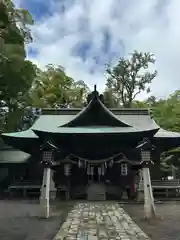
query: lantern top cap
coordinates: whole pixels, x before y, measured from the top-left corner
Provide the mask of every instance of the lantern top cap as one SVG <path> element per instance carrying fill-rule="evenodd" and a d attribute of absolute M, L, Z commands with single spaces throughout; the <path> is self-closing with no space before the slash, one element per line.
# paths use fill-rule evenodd
<path fill-rule="evenodd" d="M 148 138 L 144 138 L 136 148 L 141 150 L 142 151 L 151 151 L 155 149 L 155 146 L 151 144 L 150 140 Z"/>
<path fill-rule="evenodd" d="M 52 151 L 57 149 L 58 148 L 49 141 L 46 141 L 40 146 L 40 150 L 43 151 Z"/>

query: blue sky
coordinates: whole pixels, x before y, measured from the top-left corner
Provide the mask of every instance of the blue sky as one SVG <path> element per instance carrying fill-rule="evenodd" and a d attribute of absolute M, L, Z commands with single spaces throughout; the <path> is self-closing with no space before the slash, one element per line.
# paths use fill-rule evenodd
<path fill-rule="evenodd" d="M 149 51 L 155 54 L 156 58 L 156 63 L 154 67 L 158 70 L 158 75 L 152 84 L 152 94 L 162 98 L 176 89 L 180 88 L 179 72 L 180 52 L 179 41 L 180 43 L 180 28 L 177 27 L 180 20 L 180 0 L 125 0 L 33 0 L 14 0 L 16 6 L 28 9 L 33 16 L 35 23 L 31 30 L 34 39 L 33 43 L 27 46 L 28 58 L 43 68 L 49 63 L 59 64 L 65 67 L 67 73 L 76 80 L 83 80 L 91 87 L 96 83 L 99 89 L 103 90 L 105 83 L 105 64 L 110 63 L 115 64 L 118 58 L 122 56 L 126 56 L 135 49 L 139 51 Z M 140 98 L 148 97 L 144 94 L 141 94 Z"/>

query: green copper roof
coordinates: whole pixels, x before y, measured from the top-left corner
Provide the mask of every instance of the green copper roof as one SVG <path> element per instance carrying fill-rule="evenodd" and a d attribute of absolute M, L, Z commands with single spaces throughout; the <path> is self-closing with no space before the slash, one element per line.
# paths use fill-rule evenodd
<path fill-rule="evenodd" d="M 30 154 L 25 153 L 21 151 L 12 149 L 13 150 L 1 150 L 0 153 L 0 163 L 23 163 L 27 161 L 30 157 Z"/>
<path fill-rule="evenodd" d="M 45 129 L 50 131 L 60 125 L 63 125 L 74 119 L 74 116 L 81 110 L 79 109 L 56 109 L 58 110 L 50 109 L 44 109 L 43 111 L 43 115 L 41 115 L 30 129 L 25 131 L 12 133 L 6 133 L 1 135 L 3 135 L 11 137 L 20 138 L 38 138 L 38 136 L 34 133 L 32 129 L 42 130 L 46 130 Z M 116 117 L 132 126 L 137 129 L 147 129 L 158 128 L 158 126 L 155 122 L 150 116 L 147 109 L 112 109 L 112 113 L 113 111 L 116 115 Z M 168 131 L 163 129 L 159 129 L 159 131 L 155 134 L 155 138 L 180 138 L 180 133 Z"/>
<path fill-rule="evenodd" d="M 33 138 L 31 139 L 36 138 L 38 138 L 36 134 L 30 129 L 28 130 L 19 132 L 7 133 L 2 134 L 2 136 L 8 136 L 14 138 L 12 137 L 19 138 Z"/>
<path fill-rule="evenodd" d="M 98 126 L 94 126 L 92 127 L 65 127 L 51 128 L 47 128 L 43 130 L 43 132 L 47 132 L 63 134 L 97 134 L 104 133 L 102 134 L 111 133 L 124 133 L 128 132 L 129 133 L 139 132 L 151 130 L 153 129 L 139 129 L 131 127 L 118 127 Z M 38 132 L 38 129 L 35 129 L 35 131 L 37 130 Z M 40 129 L 39 131 L 41 131 Z"/>
<path fill-rule="evenodd" d="M 96 125 L 101 126 L 123 127 L 131 127 L 130 125 L 120 119 L 103 104 L 98 95 L 98 92 L 96 91 L 95 90 L 92 94 L 92 98 L 88 105 L 83 109 L 76 115 L 75 114 L 74 118 L 65 124 L 63 125 L 59 125 L 62 127 L 71 127 L 92 126 Z"/>
<path fill-rule="evenodd" d="M 41 131 L 45 130 L 49 132 L 53 130 L 53 131 L 61 125 L 64 125 L 74 119 L 75 115 L 79 112 L 80 112 L 80 109 L 44 109 L 43 111 L 43 115 L 40 116 L 36 121 L 31 128 L 25 131 L 12 133 L 6 133 L 2 134 L 2 135 L 13 138 L 38 138 L 36 134 L 34 133 L 32 129 L 36 129 Z M 159 127 L 151 117 L 149 114 L 148 109 L 111 109 L 111 110 L 116 116 L 119 120 L 125 122 L 134 128 L 140 130 L 140 129 L 145 130 L 152 129 L 156 129 Z M 101 126 L 106 131 L 107 126 Z M 123 130 L 127 130 L 127 126 L 126 128 Z M 99 130 L 103 132 L 103 129 Z M 85 130 L 83 131 L 87 131 L 89 130 Z M 63 130 L 66 131 L 68 130 Z M 96 130 L 91 130 L 94 131 Z"/>
<path fill-rule="evenodd" d="M 34 129 L 40 129 L 42 130 L 47 128 L 52 128 L 52 126 L 56 127 L 64 125 L 70 121 L 74 119 L 74 114 L 71 113 L 78 113 L 77 109 L 76 111 L 69 109 L 63 109 L 52 111 L 54 110 L 48 109 L 50 110 L 45 109 L 44 114 L 45 115 L 41 115 L 31 128 Z M 147 110 L 143 111 L 142 110 L 138 111 L 135 109 L 127 112 L 123 109 L 118 109 L 120 110 L 115 109 L 114 111 L 115 113 L 117 118 L 122 121 L 133 127 L 141 129 L 141 128 L 145 129 L 145 128 L 149 129 L 153 128 L 157 128 L 159 127 L 155 122 L 150 116 Z"/>
<path fill-rule="evenodd" d="M 11 133 L 6 133 L 2 134 L 3 140 L 8 144 L 23 151 L 32 153 L 31 150 L 37 151 L 39 147 L 45 140 L 53 138 L 55 133 L 58 139 L 60 134 L 60 141 L 65 136 L 69 137 L 72 133 L 72 136 L 86 134 L 86 139 L 88 134 L 95 134 L 103 136 L 103 134 L 107 135 L 114 134 L 118 134 L 118 138 L 124 141 L 124 139 L 132 139 L 133 135 L 138 141 L 144 137 L 151 137 L 155 136 L 157 138 L 176 137 L 180 138 L 180 134 L 166 131 L 162 129 L 155 135 L 159 128 L 160 128 L 153 119 L 147 109 L 119 109 L 109 110 L 103 103 L 103 98 L 100 98 L 99 93 L 97 92 L 95 86 L 94 92 L 90 96 L 88 105 L 83 109 L 67 109 L 53 110 L 56 114 L 52 114 L 52 110 L 48 112 L 42 114 L 30 129 L 21 132 Z"/>
<path fill-rule="evenodd" d="M 154 137 L 157 138 L 179 138 L 180 140 L 180 133 L 176 132 L 168 131 L 161 128 L 160 128 L 158 132 L 156 133 Z"/>

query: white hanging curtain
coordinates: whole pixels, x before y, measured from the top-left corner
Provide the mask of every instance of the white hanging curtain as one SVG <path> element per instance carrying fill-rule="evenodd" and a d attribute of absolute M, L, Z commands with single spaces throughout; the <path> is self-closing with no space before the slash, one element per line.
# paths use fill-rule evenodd
<path fill-rule="evenodd" d="M 71 173 L 71 165 L 69 164 L 65 164 L 64 167 L 64 174 L 65 176 L 69 176 Z"/>
<path fill-rule="evenodd" d="M 112 168 L 113 166 L 113 162 L 114 164 L 113 158 L 112 158 L 109 163 L 109 167 Z"/>
<path fill-rule="evenodd" d="M 98 175 L 101 176 L 102 174 L 102 172 L 101 169 L 102 171 L 101 167 L 98 167 Z"/>
<path fill-rule="evenodd" d="M 91 171 L 90 165 L 88 163 L 87 170 L 87 175 L 90 175 L 91 174 L 90 170 Z"/>
<path fill-rule="evenodd" d="M 94 167 L 92 165 L 90 168 L 90 175 L 93 176 L 94 174 Z"/>
<path fill-rule="evenodd" d="M 105 166 L 103 164 L 101 167 L 101 175 L 104 176 L 105 174 Z"/>
<path fill-rule="evenodd" d="M 83 167 L 83 163 L 81 159 L 79 159 L 78 162 L 78 167 L 81 168 Z"/>
<path fill-rule="evenodd" d="M 121 164 L 121 175 L 123 176 L 127 176 L 128 172 L 128 167 L 126 163 L 122 163 L 124 164 Z"/>

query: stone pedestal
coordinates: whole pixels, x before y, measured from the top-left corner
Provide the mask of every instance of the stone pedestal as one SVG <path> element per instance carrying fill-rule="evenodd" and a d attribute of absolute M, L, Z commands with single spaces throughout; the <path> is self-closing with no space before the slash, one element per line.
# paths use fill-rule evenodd
<path fill-rule="evenodd" d="M 144 202 L 144 190 L 138 190 L 137 193 L 137 202 Z"/>
<path fill-rule="evenodd" d="M 126 190 L 123 190 L 122 194 L 122 198 L 121 196 L 122 200 L 127 200 L 128 199 L 128 195 Z"/>
<path fill-rule="evenodd" d="M 49 218 L 50 214 L 50 212 L 49 199 L 47 198 L 40 198 L 40 217 L 47 218 Z"/>

